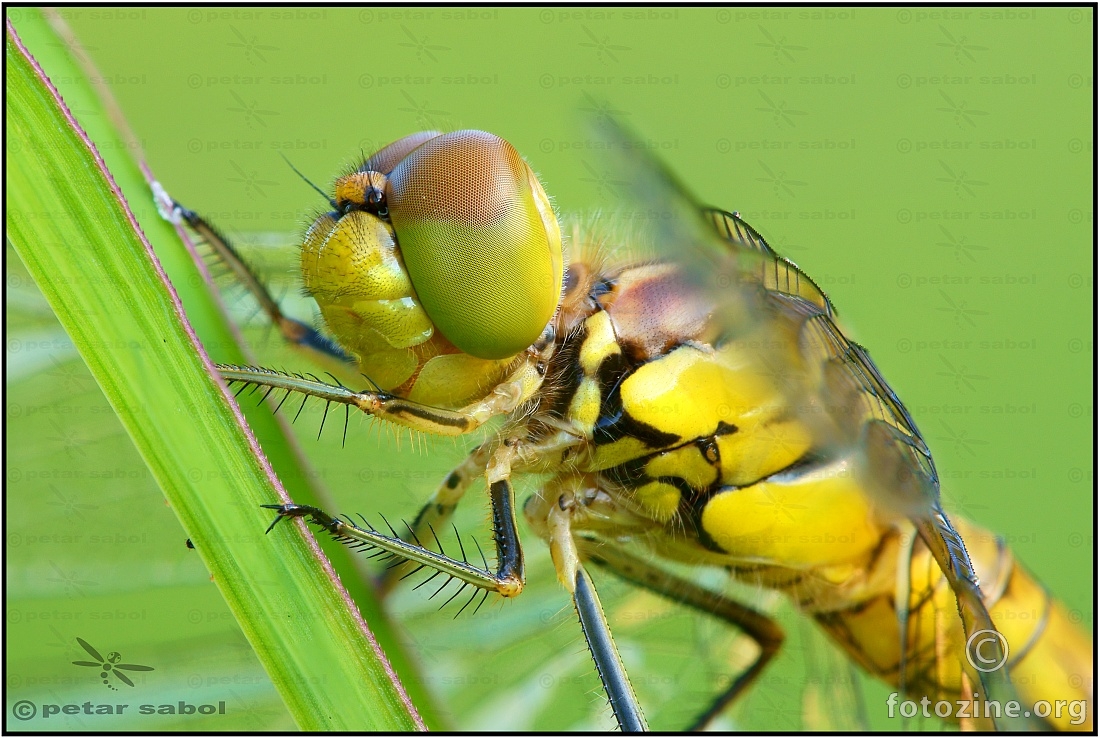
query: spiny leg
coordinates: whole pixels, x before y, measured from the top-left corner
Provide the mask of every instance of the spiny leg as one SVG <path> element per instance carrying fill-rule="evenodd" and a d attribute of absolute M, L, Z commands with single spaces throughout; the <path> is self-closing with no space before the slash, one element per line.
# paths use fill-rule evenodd
<path fill-rule="evenodd" d="M 509 444 L 499 446 L 492 456 L 490 479 L 490 498 L 498 565 L 495 573 L 475 566 L 464 560 L 460 561 L 446 555 L 403 540 L 391 528 L 392 536 L 380 532 L 368 525 L 365 529 L 349 519 L 332 516 L 313 506 L 292 504 L 262 506 L 277 511 L 277 516 L 268 529 L 269 533 L 281 519 L 304 517 L 323 528 L 335 538 L 355 548 L 374 548 L 394 554 L 416 564 L 434 569 L 453 578 L 487 591 L 494 591 L 506 597 L 516 596 L 522 591 L 524 584 L 523 554 L 519 543 L 514 506 L 514 494 L 508 474 L 513 450 Z M 505 476 L 496 478 L 502 472 Z"/>
<path fill-rule="evenodd" d="M 451 471 L 418 513 L 413 523 L 401 532 L 401 538 L 408 542 L 436 541 L 438 546 L 437 534 L 447 527 L 459 502 L 475 479 L 484 473 L 488 452 L 488 446 L 480 446 L 470 453 L 467 458 Z M 387 568 L 380 578 L 379 591 L 382 596 L 387 595 L 398 583 L 416 571 L 409 562 Z"/>
<path fill-rule="evenodd" d="M 581 537 L 579 541 L 580 550 L 586 558 L 631 583 L 677 602 L 722 619 L 739 629 L 755 641 L 761 651 L 749 668 L 734 678 L 731 682 L 696 719 L 688 730 L 701 731 L 722 712 L 756 680 L 770 661 L 778 654 L 785 637 L 780 625 L 770 617 L 731 598 L 703 587 L 689 580 L 666 571 L 609 542 L 593 540 Z"/>
<path fill-rule="evenodd" d="M 411 542 L 434 541 L 438 547 L 437 532 L 443 531 L 449 523 L 458 504 L 474 480 L 486 472 L 493 448 L 489 443 L 476 448 L 456 467 L 450 472 L 418 514 L 411 526 L 401 531 L 401 539 Z M 512 472 L 537 470 L 544 459 L 559 459 L 577 442 L 568 438 L 555 438 L 547 441 L 517 444 L 513 457 L 526 459 L 517 465 L 508 464 Z M 411 566 L 399 565 L 387 569 L 380 584 L 381 595 L 385 596 L 398 582 L 412 574 Z M 497 469 L 498 478 L 502 472 Z"/>
<path fill-rule="evenodd" d="M 296 347 L 345 364 L 350 364 L 355 360 L 341 349 L 337 344 L 308 324 L 285 315 L 267 287 L 254 270 L 241 256 L 229 240 L 214 226 L 202 217 L 173 200 L 162 189 L 158 194 L 158 205 L 165 217 L 173 223 L 184 222 L 212 249 L 219 261 L 225 265 L 235 278 L 256 300 L 262 310 L 287 342 Z"/>
<path fill-rule="evenodd" d="M 217 365 L 218 370 L 231 386 L 235 383 L 272 388 L 319 398 L 327 402 L 353 406 L 372 416 L 423 432 L 453 436 L 469 432 L 480 426 L 483 420 L 462 412 L 433 407 L 410 401 L 379 390 L 353 391 L 341 385 L 326 383 L 314 377 L 310 378 L 301 375 L 284 373 L 264 368 Z"/>
<path fill-rule="evenodd" d="M 230 385 L 237 383 L 286 391 L 305 395 L 303 402 L 311 396 L 333 403 L 356 407 L 369 415 L 421 432 L 447 436 L 457 436 L 473 431 L 492 418 L 513 411 L 534 391 L 541 380 L 540 366 L 542 362 L 536 354 L 526 354 L 508 379 L 500 384 L 486 397 L 458 410 L 445 409 L 405 399 L 379 389 L 372 382 L 372 390 L 353 391 L 339 383 L 329 384 L 312 375 L 291 374 L 260 367 L 217 365 L 218 370 Z"/>

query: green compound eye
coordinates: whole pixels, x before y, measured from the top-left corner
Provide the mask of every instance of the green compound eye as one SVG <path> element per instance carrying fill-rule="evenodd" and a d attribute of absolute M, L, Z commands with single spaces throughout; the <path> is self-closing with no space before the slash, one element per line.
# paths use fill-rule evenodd
<path fill-rule="evenodd" d="M 385 191 L 390 215 L 406 267 L 422 305 L 440 332 L 461 351 L 482 359 L 500 359 L 513 356 L 531 345 L 540 335 L 557 308 L 564 274 L 560 229 L 541 184 L 515 149 L 505 140 L 486 132 L 467 130 L 435 136 L 418 145 L 390 171 Z"/>

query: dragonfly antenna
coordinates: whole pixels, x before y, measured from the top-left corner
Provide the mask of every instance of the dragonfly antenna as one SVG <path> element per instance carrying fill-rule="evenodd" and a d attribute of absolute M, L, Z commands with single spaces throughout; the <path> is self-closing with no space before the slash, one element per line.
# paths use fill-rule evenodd
<path fill-rule="evenodd" d="M 285 155 L 280 152 L 280 155 L 292 170 L 296 174 L 330 203 L 334 210 L 337 206 L 335 201 L 331 198 L 320 188 L 311 181 L 295 167 Z"/>

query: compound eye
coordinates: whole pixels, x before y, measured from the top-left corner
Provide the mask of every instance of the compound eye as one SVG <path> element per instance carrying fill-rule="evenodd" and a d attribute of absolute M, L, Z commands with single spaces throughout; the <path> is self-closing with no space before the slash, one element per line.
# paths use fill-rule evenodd
<path fill-rule="evenodd" d="M 563 260 L 560 229 L 545 193 L 532 170 L 509 143 L 489 133 L 467 130 L 437 136 L 420 143 L 389 174 L 385 192 L 390 215 L 411 281 L 424 308 L 440 332 L 462 352 L 484 359 L 503 359 L 517 354 L 535 342 L 555 313 L 561 293 Z"/>
<path fill-rule="evenodd" d="M 442 135 L 439 131 L 425 131 L 406 136 L 391 143 L 376 152 L 360 167 L 360 171 L 375 171 L 388 175 L 393 169 L 398 164 L 423 143 Z"/>

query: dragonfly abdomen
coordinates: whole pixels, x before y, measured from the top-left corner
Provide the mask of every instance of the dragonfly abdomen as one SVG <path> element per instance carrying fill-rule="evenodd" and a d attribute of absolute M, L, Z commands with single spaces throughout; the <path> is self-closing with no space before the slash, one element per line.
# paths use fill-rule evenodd
<path fill-rule="evenodd" d="M 837 590 L 851 599 L 849 604 L 819 596 L 802 600 L 801 605 L 852 658 L 874 676 L 902 689 L 913 699 L 954 702 L 974 696 L 965 694 L 964 672 L 975 673 L 958 655 L 975 660 L 981 666 L 982 649 L 967 645 L 953 592 L 927 547 L 919 537 L 909 552 L 898 529 L 886 533 L 874 561 L 868 561 L 865 577 Z M 1057 730 L 1092 730 L 1092 646 L 1063 604 L 1054 600 L 1015 559 L 1002 540 L 957 516 L 953 522 L 965 541 L 982 583 L 986 604 L 995 625 L 1007 643 L 1007 669 L 1024 709 L 1041 716 L 1034 707 L 1041 699 L 1053 708 L 1046 720 Z M 897 569 L 902 558 L 909 559 L 909 593 L 897 592 Z M 905 659 L 901 658 L 902 646 L 900 608 L 907 607 Z"/>

